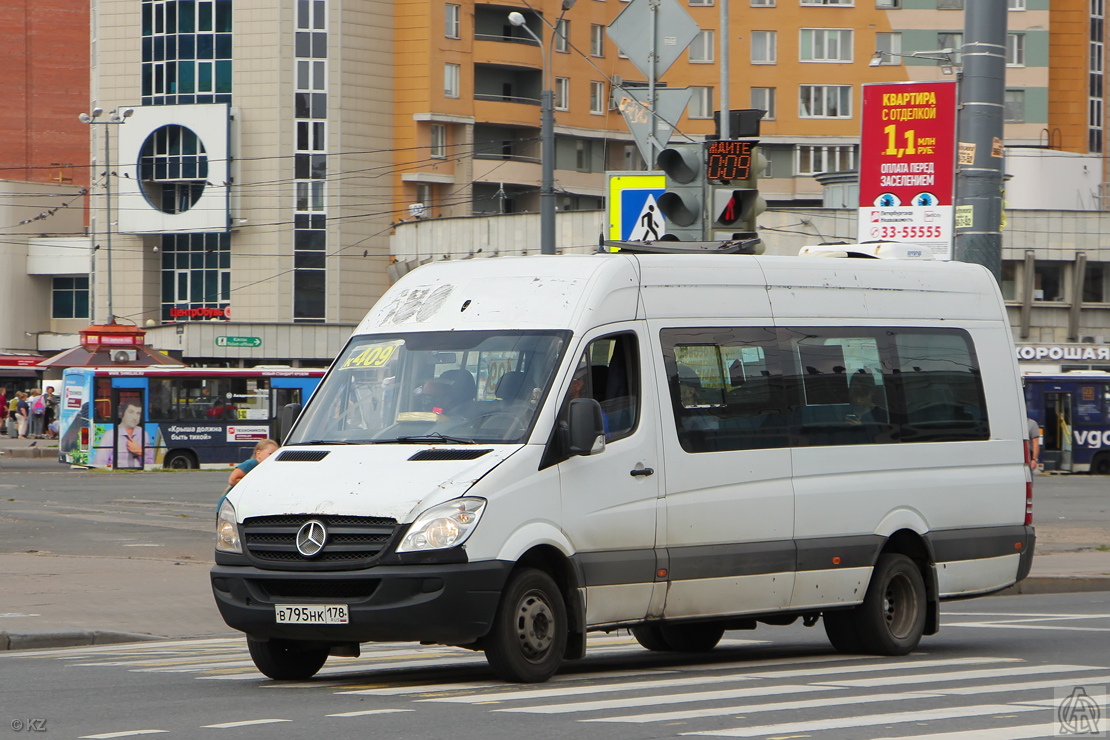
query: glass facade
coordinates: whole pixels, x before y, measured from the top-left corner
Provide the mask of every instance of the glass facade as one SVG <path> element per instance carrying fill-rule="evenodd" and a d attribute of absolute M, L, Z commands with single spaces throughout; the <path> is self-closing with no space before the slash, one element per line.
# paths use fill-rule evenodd
<path fill-rule="evenodd" d="M 295 75 L 295 106 L 296 147 L 294 160 L 295 211 L 294 215 L 293 318 L 295 322 L 323 322 L 326 314 L 326 181 L 328 160 L 326 151 L 327 133 L 327 0 L 296 0 L 296 29 L 294 55 Z"/>
<path fill-rule="evenodd" d="M 230 304 L 231 263 L 230 233 L 197 233 L 193 234 L 163 234 L 160 243 L 162 266 L 162 286 L 161 321 L 173 322 L 227 318 Z"/>
<path fill-rule="evenodd" d="M 206 104 L 232 101 L 232 0 L 142 0 L 142 105 Z"/>

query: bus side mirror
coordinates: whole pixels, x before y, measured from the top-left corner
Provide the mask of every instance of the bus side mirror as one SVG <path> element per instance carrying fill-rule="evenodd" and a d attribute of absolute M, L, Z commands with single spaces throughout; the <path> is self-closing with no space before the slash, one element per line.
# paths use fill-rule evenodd
<path fill-rule="evenodd" d="M 571 399 L 568 411 L 568 450 L 570 455 L 591 455 L 601 453 L 605 448 L 604 423 L 600 405 L 595 399 L 589 398 Z"/>
<path fill-rule="evenodd" d="M 283 444 L 288 434 L 299 415 L 303 407 L 302 403 L 293 403 L 285 405 L 282 409 L 278 429 L 278 440 L 279 444 Z"/>

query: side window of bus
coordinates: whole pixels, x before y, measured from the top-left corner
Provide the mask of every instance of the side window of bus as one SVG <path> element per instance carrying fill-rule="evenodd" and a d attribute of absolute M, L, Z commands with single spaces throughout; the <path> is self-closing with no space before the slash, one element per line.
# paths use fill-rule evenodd
<path fill-rule="evenodd" d="M 902 432 L 902 442 L 930 441 L 982 440 L 990 437 L 981 375 L 969 336 L 962 330 L 900 330 L 895 335 L 894 340 L 899 360 L 898 375 L 905 401 L 905 420 Z"/>
<path fill-rule="evenodd" d="M 786 446 L 789 441 L 783 380 L 779 367 L 776 335 L 771 328 L 715 328 L 665 329 L 660 334 L 669 389 L 679 441 L 685 451 L 693 453 L 730 450 L 761 449 Z"/>
<path fill-rule="evenodd" d="M 175 421 L 177 417 L 174 401 L 174 380 L 162 378 L 151 378 L 149 382 L 150 393 L 149 398 L 149 417 L 151 421 L 160 422 Z"/>
<path fill-rule="evenodd" d="M 783 330 L 788 351 L 786 375 L 792 401 L 797 446 L 817 446 L 897 442 L 896 427 L 892 422 L 891 369 L 889 360 L 884 360 L 884 340 L 880 333 L 864 328 L 792 328 Z"/>
<path fill-rule="evenodd" d="M 114 410 L 112 409 L 111 394 L 111 378 L 96 378 L 94 390 L 94 421 L 104 423 L 114 423 L 115 419 Z"/>

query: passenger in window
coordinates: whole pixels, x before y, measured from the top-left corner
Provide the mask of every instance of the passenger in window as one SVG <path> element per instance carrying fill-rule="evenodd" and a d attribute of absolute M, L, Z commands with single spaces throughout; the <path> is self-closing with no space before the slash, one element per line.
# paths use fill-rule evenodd
<path fill-rule="evenodd" d="M 888 416 L 886 410 L 878 402 L 879 393 L 873 375 L 865 370 L 861 370 L 851 376 L 849 388 L 849 413 L 846 421 L 852 424 L 884 424 L 888 422 Z"/>

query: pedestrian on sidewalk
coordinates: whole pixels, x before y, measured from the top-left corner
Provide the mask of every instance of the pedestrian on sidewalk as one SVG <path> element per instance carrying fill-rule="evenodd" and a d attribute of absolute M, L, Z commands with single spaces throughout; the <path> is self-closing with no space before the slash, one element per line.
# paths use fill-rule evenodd
<path fill-rule="evenodd" d="M 30 408 L 30 436 L 36 439 L 42 438 L 44 427 L 44 421 L 46 406 L 44 397 L 41 389 L 36 388 L 31 391 L 28 401 Z"/>
<path fill-rule="evenodd" d="M 1031 470 L 1035 472 L 1038 470 L 1042 436 L 1041 430 L 1039 425 L 1033 418 L 1027 418 L 1029 449 L 1029 465 Z"/>
<path fill-rule="evenodd" d="M 7 434 L 8 406 L 7 388 L 0 385 L 0 434 Z"/>
<path fill-rule="evenodd" d="M 28 421 L 30 413 L 30 407 L 28 401 L 28 392 L 21 391 L 17 394 L 16 411 L 16 420 L 18 436 L 19 439 L 27 439 Z"/>
<path fill-rule="evenodd" d="M 15 439 L 18 435 L 17 413 L 18 395 L 19 391 L 14 391 L 4 408 L 5 419 L 8 431 L 9 438 Z"/>

